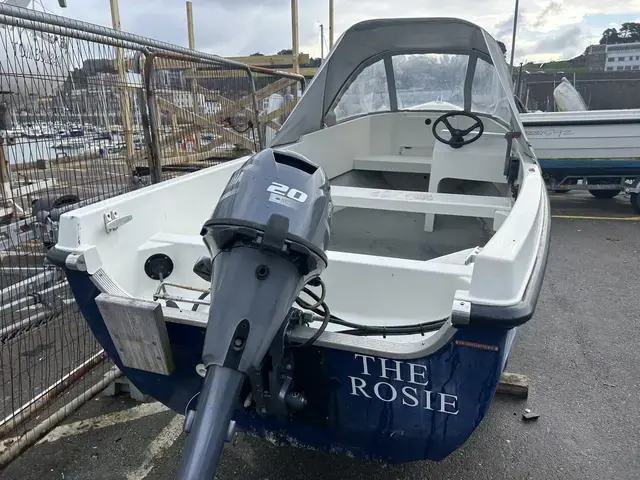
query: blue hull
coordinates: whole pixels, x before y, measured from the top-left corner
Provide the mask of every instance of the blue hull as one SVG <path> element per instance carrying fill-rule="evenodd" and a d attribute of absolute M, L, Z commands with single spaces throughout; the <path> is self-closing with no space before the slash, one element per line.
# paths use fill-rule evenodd
<path fill-rule="evenodd" d="M 305 446 L 393 463 L 410 462 L 424 459 L 441 460 L 462 445 L 483 419 L 490 405 L 514 335 L 515 330 L 459 328 L 449 342 L 432 354 L 422 358 L 399 361 L 324 348 L 308 348 L 294 349 L 294 380 L 298 389 L 304 392 L 309 403 L 287 423 L 273 418 L 264 418 L 249 412 L 236 411 L 234 418 L 242 430 L 274 439 L 281 443 Z M 197 375 L 195 368 L 200 361 L 205 329 L 173 323 L 167 324 L 176 369 L 169 377 L 123 366 L 94 300 L 99 293 L 87 274 L 68 270 L 67 276 L 77 302 L 91 329 L 112 360 L 139 389 L 179 413 L 184 414 L 189 400 L 199 391 L 202 379 Z"/>
<path fill-rule="evenodd" d="M 587 176 L 591 175 L 606 176 L 633 176 L 640 175 L 640 159 L 582 159 L 561 158 L 557 159 L 537 159 L 544 174 L 559 175 L 582 175 Z"/>

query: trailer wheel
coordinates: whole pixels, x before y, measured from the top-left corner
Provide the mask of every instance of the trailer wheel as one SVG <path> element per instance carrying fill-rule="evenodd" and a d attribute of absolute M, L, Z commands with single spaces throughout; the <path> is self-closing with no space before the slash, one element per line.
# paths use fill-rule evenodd
<path fill-rule="evenodd" d="M 621 191 L 622 190 L 589 190 L 589 191 L 595 198 L 600 199 L 611 199 L 618 195 Z"/>
<path fill-rule="evenodd" d="M 640 194 L 636 193 L 632 193 L 631 195 L 630 193 L 630 199 L 631 205 L 635 213 L 640 214 Z"/>

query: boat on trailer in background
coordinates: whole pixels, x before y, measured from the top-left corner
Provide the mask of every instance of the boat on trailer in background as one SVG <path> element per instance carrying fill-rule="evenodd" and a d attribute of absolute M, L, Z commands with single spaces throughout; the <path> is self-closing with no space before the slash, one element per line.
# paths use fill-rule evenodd
<path fill-rule="evenodd" d="M 583 98 L 569 80 L 564 77 L 553 93 L 558 112 L 528 112 L 521 103 L 521 120 L 538 158 L 548 189 L 557 193 L 567 193 L 572 190 L 587 190 L 597 199 L 612 199 L 621 192 L 629 195 L 632 208 L 640 215 L 640 109 L 610 110 L 588 110 Z"/>
<path fill-rule="evenodd" d="M 517 327 L 532 317 L 545 273 L 550 233 L 549 203 L 540 168 L 520 123 L 506 63 L 497 42 L 481 27 L 456 18 L 368 20 L 345 31 L 269 147 L 258 153 L 62 214 L 57 245 L 49 251 L 48 258 L 64 268 L 80 310 L 110 357 L 136 387 L 184 416 L 188 438 L 177 476 L 182 479 L 213 478 L 223 445 L 236 428 L 280 442 L 393 463 L 445 458 L 464 443 L 486 414 L 511 350 Z"/>
<path fill-rule="evenodd" d="M 627 110 L 593 110 L 569 112 L 546 112 L 524 113 L 520 116 L 529 140 L 535 151 L 549 189 L 559 193 L 574 190 L 587 190 L 597 199 L 610 199 L 622 192 L 630 195 L 631 207 L 640 215 L 640 109 Z"/>

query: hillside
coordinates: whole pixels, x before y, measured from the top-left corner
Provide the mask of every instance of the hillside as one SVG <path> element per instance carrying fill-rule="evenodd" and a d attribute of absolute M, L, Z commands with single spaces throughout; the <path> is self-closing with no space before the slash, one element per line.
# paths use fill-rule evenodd
<path fill-rule="evenodd" d="M 582 54 L 572 59 L 547 62 L 543 63 L 530 62 L 523 65 L 523 69 L 531 73 L 553 73 L 557 72 L 572 73 L 582 73 L 587 71 L 586 58 L 584 54 Z"/>

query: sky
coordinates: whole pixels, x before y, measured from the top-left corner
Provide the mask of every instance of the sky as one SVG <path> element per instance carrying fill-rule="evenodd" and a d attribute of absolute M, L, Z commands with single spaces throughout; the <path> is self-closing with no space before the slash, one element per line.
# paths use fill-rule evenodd
<path fill-rule="evenodd" d="M 603 31 L 610 27 L 618 27 L 623 21 L 640 21 L 640 0 L 520 0 L 520 7 L 516 45 L 516 61 L 545 61 L 571 58 L 582 53 L 589 44 L 598 42 Z M 224 56 L 241 56 L 257 52 L 273 54 L 282 49 L 292 48 L 290 0 L 193 0 L 196 49 Z M 448 0 L 444 2 L 420 0 L 335 0 L 336 39 L 349 26 L 366 19 L 396 17 L 426 17 L 443 16 L 463 18 L 481 26 L 510 49 L 513 24 L 514 0 Z M 120 0 L 120 16 L 123 30 L 180 45 L 187 46 L 186 8 L 184 0 Z M 316 57 L 320 55 L 320 23 L 324 23 L 326 36 L 325 45 L 328 45 L 328 0 L 299 0 L 299 29 L 300 51 Z M 58 0 L 35 0 L 37 10 L 42 10 L 42 4 L 50 12 L 102 25 L 111 25 L 109 0 L 67 0 L 68 8 L 58 8 Z"/>

